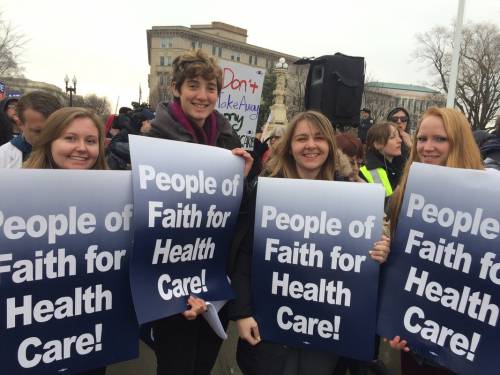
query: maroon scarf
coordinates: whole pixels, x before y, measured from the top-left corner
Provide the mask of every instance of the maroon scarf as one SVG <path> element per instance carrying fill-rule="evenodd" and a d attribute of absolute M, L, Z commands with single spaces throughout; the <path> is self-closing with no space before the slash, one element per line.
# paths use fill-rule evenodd
<path fill-rule="evenodd" d="M 216 121 L 216 117 L 213 111 L 206 120 L 203 129 L 197 126 L 193 126 L 183 111 L 181 106 L 179 102 L 175 101 L 171 101 L 168 105 L 168 111 L 172 117 L 186 129 L 192 136 L 195 142 L 196 143 L 215 146 L 216 142 L 217 126 Z"/>

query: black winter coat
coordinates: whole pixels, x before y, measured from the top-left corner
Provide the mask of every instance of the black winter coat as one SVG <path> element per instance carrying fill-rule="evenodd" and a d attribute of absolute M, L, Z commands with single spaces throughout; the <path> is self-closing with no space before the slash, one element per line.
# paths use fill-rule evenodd
<path fill-rule="evenodd" d="M 496 136 L 491 136 L 483 143 L 480 149 L 482 157 L 484 158 L 485 167 L 500 170 L 500 137 Z"/>
<path fill-rule="evenodd" d="M 377 168 L 381 168 L 386 171 L 393 190 L 394 191 L 399 182 L 403 171 L 404 165 L 404 158 L 400 156 L 393 158 L 392 162 L 388 161 L 382 154 L 377 151 L 372 150 L 368 150 L 366 154 L 366 166 L 368 170 L 372 170 Z M 363 175 L 360 173 L 361 178 L 365 179 Z"/>

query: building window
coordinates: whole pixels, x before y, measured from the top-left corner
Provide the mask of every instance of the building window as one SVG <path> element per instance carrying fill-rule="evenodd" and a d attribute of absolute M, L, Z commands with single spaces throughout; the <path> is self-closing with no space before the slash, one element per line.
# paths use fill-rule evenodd
<path fill-rule="evenodd" d="M 193 49 L 201 49 L 202 47 L 202 43 L 198 40 L 193 40 L 191 44 Z"/>
<path fill-rule="evenodd" d="M 160 43 L 160 47 L 163 48 L 172 48 L 173 46 L 173 39 L 171 38 L 161 38 Z"/>
<path fill-rule="evenodd" d="M 171 66 L 172 64 L 172 58 L 171 56 L 167 56 L 166 59 L 166 64 L 167 66 Z"/>
<path fill-rule="evenodd" d="M 231 60 L 235 61 L 240 62 L 240 53 L 238 52 L 233 52 L 231 56 Z"/>
<path fill-rule="evenodd" d="M 212 55 L 215 56 L 221 57 L 222 55 L 222 47 L 214 46 L 212 46 Z"/>
<path fill-rule="evenodd" d="M 160 66 L 164 66 L 165 64 L 165 58 L 164 56 L 160 56 Z"/>
<path fill-rule="evenodd" d="M 257 56 L 253 55 L 250 55 L 249 58 L 249 64 L 252 65 L 257 65 Z"/>
<path fill-rule="evenodd" d="M 159 82 L 160 86 L 163 86 L 165 82 L 164 81 L 164 75 L 160 73 L 159 76 Z"/>

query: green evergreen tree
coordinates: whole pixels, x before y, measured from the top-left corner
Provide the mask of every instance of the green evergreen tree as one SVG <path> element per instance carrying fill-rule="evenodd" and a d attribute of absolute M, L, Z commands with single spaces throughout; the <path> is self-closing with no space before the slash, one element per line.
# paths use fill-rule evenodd
<path fill-rule="evenodd" d="M 272 106 L 274 97 L 273 96 L 273 92 L 276 86 L 276 74 L 270 68 L 266 73 L 263 84 L 262 94 L 261 96 L 260 107 L 257 125 L 257 132 L 261 131 L 262 128 L 265 124 L 269 116 L 270 112 L 270 107 Z"/>

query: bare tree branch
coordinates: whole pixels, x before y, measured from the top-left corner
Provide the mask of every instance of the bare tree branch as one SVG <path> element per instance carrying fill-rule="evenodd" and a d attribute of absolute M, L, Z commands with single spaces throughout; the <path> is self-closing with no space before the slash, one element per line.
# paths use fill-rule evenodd
<path fill-rule="evenodd" d="M 500 31 L 498 26 L 488 23 L 468 24 L 463 30 L 463 38 L 460 48 L 460 59 L 455 102 L 456 107 L 463 111 L 474 129 L 484 129 L 488 122 L 493 119 L 500 109 Z M 430 75 L 436 77 L 435 87 L 447 93 L 451 64 L 451 56 L 453 48 L 452 41 L 452 30 L 441 27 L 436 27 L 425 33 L 416 35 L 418 48 L 413 52 L 416 59 L 429 68 Z"/>
<path fill-rule="evenodd" d="M 73 106 L 88 108 L 93 110 L 96 114 L 100 116 L 109 115 L 111 112 L 111 106 L 109 102 L 106 97 L 100 97 L 95 94 L 89 94 L 84 96 L 76 95 L 73 98 Z"/>
<path fill-rule="evenodd" d="M 5 21 L 0 12 L 0 76 L 16 76 L 21 75 L 23 69 L 20 64 L 20 56 L 24 46 L 27 41 L 26 37 L 22 34 L 16 32 L 11 23 Z"/>

